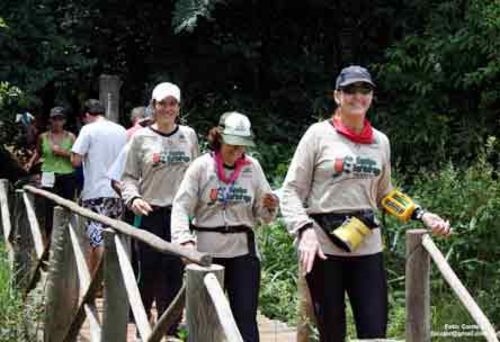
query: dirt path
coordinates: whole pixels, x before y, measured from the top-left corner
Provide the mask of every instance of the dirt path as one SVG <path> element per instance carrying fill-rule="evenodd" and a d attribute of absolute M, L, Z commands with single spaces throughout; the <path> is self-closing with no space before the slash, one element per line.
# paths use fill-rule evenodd
<path fill-rule="evenodd" d="M 295 328 L 289 327 L 284 323 L 279 321 L 271 320 L 264 316 L 259 314 L 258 319 L 260 335 L 260 342 L 291 342 L 296 340 L 296 333 Z M 85 321 L 80 332 L 78 340 L 80 342 L 90 342 L 90 334 L 88 321 Z M 136 329 L 134 324 L 128 324 L 127 342 L 136 342 L 135 335 Z M 102 319 L 103 303 L 102 299 L 97 299 L 97 306 L 99 315 Z"/>

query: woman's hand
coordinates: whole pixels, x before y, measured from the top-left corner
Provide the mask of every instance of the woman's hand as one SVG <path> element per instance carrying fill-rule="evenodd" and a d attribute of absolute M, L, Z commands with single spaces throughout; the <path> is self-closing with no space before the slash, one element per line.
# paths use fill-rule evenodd
<path fill-rule="evenodd" d="M 151 206 L 145 201 L 141 198 L 135 198 L 132 202 L 130 209 L 137 215 L 142 215 L 147 216 L 152 210 Z"/>
<path fill-rule="evenodd" d="M 312 269 L 316 254 L 322 259 L 326 259 L 326 255 L 322 252 L 316 233 L 313 228 L 306 228 L 302 233 L 300 239 L 298 248 L 299 252 L 299 260 L 301 267 L 305 274 L 309 273 Z"/>
<path fill-rule="evenodd" d="M 279 200 L 277 196 L 275 194 L 271 193 L 267 193 L 263 196 L 262 201 L 262 203 L 263 207 L 267 209 L 272 211 L 276 209 L 277 208 L 279 204 Z"/>
<path fill-rule="evenodd" d="M 429 212 L 425 212 L 421 219 L 425 226 L 429 229 L 431 229 L 432 233 L 435 235 L 447 237 L 451 234 L 452 230 L 449 222 L 442 219 L 439 215 Z"/>
<path fill-rule="evenodd" d="M 59 146 L 60 145 L 55 144 L 51 144 L 51 148 L 53 153 L 54 154 L 58 156 L 66 156 L 67 154 L 66 150 Z"/>
<path fill-rule="evenodd" d="M 189 250 L 190 251 L 194 251 L 196 250 L 196 246 L 194 242 L 193 241 L 189 241 L 184 243 L 183 243 L 180 245 L 184 248 Z M 192 262 L 183 257 L 181 257 L 182 262 L 187 265 L 191 263 Z"/>

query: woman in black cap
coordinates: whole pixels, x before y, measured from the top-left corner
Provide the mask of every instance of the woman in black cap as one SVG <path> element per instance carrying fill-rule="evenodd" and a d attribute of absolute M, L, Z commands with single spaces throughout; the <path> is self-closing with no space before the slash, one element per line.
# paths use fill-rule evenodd
<path fill-rule="evenodd" d="M 35 153 L 28 165 L 30 169 L 40 158 L 43 160 L 41 169 L 42 173 L 41 184 L 43 188 L 67 199 L 73 199 L 75 195 L 76 181 L 73 167 L 70 160 L 71 152 L 71 148 L 75 140 L 75 136 L 70 132 L 64 130 L 66 119 L 64 107 L 56 106 L 50 110 L 50 118 L 49 116 L 50 129 L 39 136 Z M 52 228 L 52 214 L 54 205 L 52 201 L 47 201 L 45 215 L 45 225 L 47 236 L 49 236 Z"/>
<path fill-rule="evenodd" d="M 380 207 L 405 222 L 410 219 L 419 220 L 435 234 L 447 236 L 451 230 L 449 224 L 437 215 L 426 211 L 416 204 L 410 198 L 393 187 L 391 183 L 390 146 L 387 136 L 372 127 L 366 116 L 373 99 L 374 83 L 368 71 L 361 66 L 350 66 L 342 70 L 336 80 L 334 98 L 338 107 L 330 119 L 312 125 L 304 135 L 298 145 L 284 182 L 281 208 L 289 231 L 297 237 L 299 260 L 310 290 L 321 341 L 344 341 L 346 336 L 345 293 L 348 294 L 355 320 L 358 338 L 385 338 L 388 317 L 387 289 L 382 252 L 383 248 L 380 227 L 373 213 Z"/>

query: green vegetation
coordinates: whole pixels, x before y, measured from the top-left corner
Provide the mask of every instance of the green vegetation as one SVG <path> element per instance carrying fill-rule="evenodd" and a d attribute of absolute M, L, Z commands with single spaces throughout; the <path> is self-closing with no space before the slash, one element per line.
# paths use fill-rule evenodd
<path fill-rule="evenodd" d="M 3 244 L 0 244 L 0 341 L 13 342 L 24 340 L 24 315 L 23 304 L 21 300 L 20 292 L 13 286 L 12 280 L 13 278 L 9 268 L 7 257 Z"/>

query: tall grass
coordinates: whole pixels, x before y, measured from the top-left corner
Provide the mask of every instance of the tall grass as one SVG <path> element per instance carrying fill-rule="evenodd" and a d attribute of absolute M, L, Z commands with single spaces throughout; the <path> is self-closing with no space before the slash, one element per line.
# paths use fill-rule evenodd
<path fill-rule="evenodd" d="M 23 329 L 24 319 L 23 306 L 20 293 L 13 285 L 12 281 L 13 277 L 10 270 L 7 257 L 5 250 L 4 245 L 0 243 L 0 341 L 4 342 L 11 341 L 23 341 L 24 339 Z"/>

